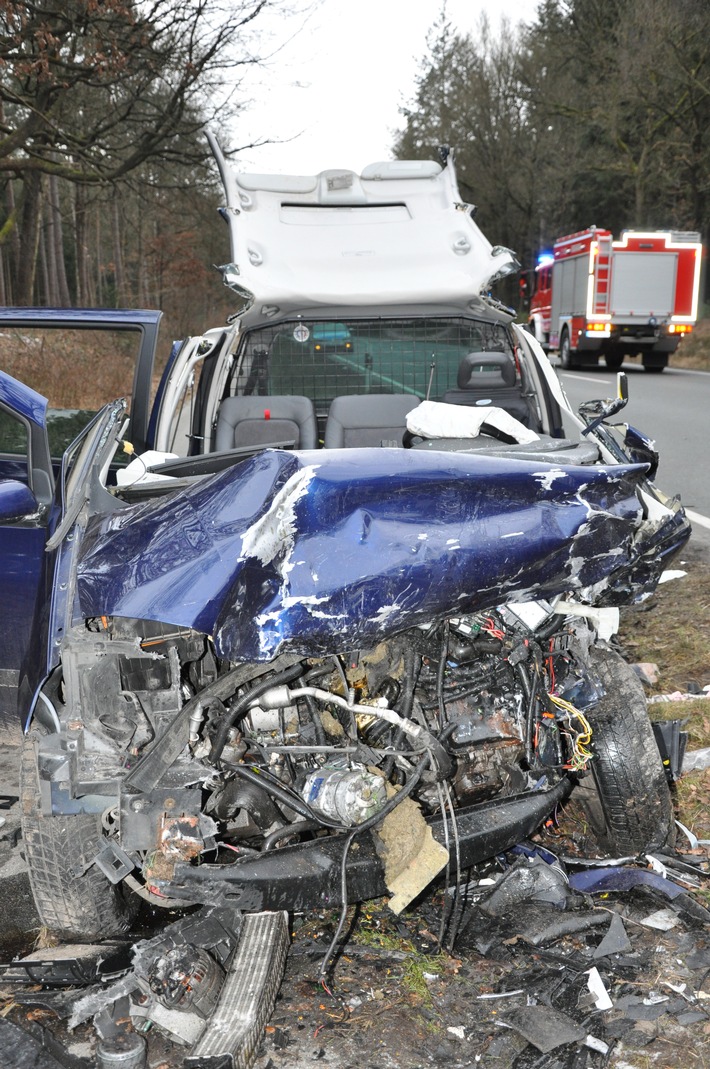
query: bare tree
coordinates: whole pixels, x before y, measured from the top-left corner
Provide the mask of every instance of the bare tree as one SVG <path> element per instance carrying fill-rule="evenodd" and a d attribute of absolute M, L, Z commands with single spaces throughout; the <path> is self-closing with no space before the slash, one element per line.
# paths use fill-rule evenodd
<path fill-rule="evenodd" d="M 0 0 L 0 176 L 20 181 L 20 204 L 15 223 L 20 243 L 15 268 L 15 298 L 18 303 L 31 302 L 47 174 L 84 186 L 113 184 L 154 159 L 182 166 L 204 159 L 206 150 L 198 132 L 219 115 L 223 121 L 234 112 L 240 69 L 258 62 L 251 25 L 266 8 L 279 6 L 279 0 L 149 0 L 144 4 L 128 0 Z M 80 247 L 77 275 L 82 296 L 88 286 Z M 84 207 L 79 193 L 79 220 Z"/>

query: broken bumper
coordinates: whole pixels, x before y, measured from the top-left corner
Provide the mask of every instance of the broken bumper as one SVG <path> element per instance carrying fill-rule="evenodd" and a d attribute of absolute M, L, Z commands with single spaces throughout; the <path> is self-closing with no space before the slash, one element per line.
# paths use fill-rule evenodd
<path fill-rule="evenodd" d="M 267 852 L 256 858 L 225 865 L 200 865 L 178 864 L 170 881 L 155 880 L 153 884 L 160 892 L 191 904 L 229 905 L 247 911 L 280 910 L 303 910 L 336 906 L 342 903 L 342 865 L 345 836 L 338 836 Z M 511 847 L 533 834 L 547 816 L 572 792 L 573 781 L 566 777 L 552 788 L 483 803 L 460 812 L 457 818 L 461 868 L 469 867 Z M 383 867 L 370 833 L 353 843 L 346 860 L 347 901 L 362 901 L 387 894 Z M 435 839 L 442 844 L 446 841 L 443 820 L 429 821 Z"/>

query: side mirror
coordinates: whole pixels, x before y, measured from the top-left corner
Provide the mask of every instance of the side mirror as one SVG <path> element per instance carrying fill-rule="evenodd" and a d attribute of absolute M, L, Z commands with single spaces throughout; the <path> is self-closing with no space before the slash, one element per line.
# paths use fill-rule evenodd
<path fill-rule="evenodd" d="M 25 483 L 12 479 L 2 479 L 0 483 L 0 523 L 5 524 L 11 523 L 37 514 L 39 507 L 35 496 Z"/>
<path fill-rule="evenodd" d="M 620 371 L 617 375 L 617 398 L 602 400 L 591 400 L 580 405 L 578 411 L 587 424 L 581 434 L 588 435 L 610 417 L 625 407 L 628 401 L 628 381 L 626 373 Z"/>

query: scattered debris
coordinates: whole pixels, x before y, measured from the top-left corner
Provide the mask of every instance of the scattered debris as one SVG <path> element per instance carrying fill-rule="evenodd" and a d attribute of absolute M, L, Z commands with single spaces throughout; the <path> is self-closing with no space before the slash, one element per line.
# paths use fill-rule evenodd
<path fill-rule="evenodd" d="M 594 999 L 594 1003 L 597 1009 L 602 1010 L 611 1009 L 613 1005 L 612 1001 L 597 968 L 594 967 L 588 971 L 588 977 L 587 986 Z"/>
<path fill-rule="evenodd" d="M 668 909 L 663 909 L 657 911 L 650 915 L 641 919 L 640 922 L 646 926 L 652 928 L 662 931 L 668 931 L 677 926 L 679 919 L 676 913 Z"/>
<path fill-rule="evenodd" d="M 640 663 L 635 663 L 630 666 L 642 682 L 647 685 L 655 685 L 658 681 L 659 668 L 657 664 L 649 662 L 644 662 Z"/>
<path fill-rule="evenodd" d="M 518 1007 L 506 1012 L 502 1018 L 503 1022 L 517 1031 L 530 1043 L 543 1053 L 548 1053 L 560 1046 L 575 1042 L 583 1042 L 586 1038 L 585 1030 L 565 1014 L 544 1005 Z"/>
<path fill-rule="evenodd" d="M 677 690 L 667 694 L 655 695 L 651 695 L 647 697 L 647 704 L 688 701 L 706 698 L 710 698 L 710 685 L 705 685 L 699 692 L 691 691 L 682 692 Z"/>
<path fill-rule="evenodd" d="M 608 930 L 601 942 L 592 953 L 594 960 L 616 954 L 626 953 L 631 950 L 632 946 L 620 915 L 612 912 Z"/>
<path fill-rule="evenodd" d="M 243 914 L 228 907 L 204 907 L 133 946 L 116 941 L 92 946 L 64 946 L 0 966 L 0 979 L 13 985 L 13 1069 L 107 1069 L 156 1065 L 170 1069 L 287 1069 L 300 1062 L 296 1054 L 300 1027 L 322 1044 L 307 1057 L 326 1060 L 331 1042 L 343 1064 L 358 1064 L 362 1028 L 377 1028 L 398 1064 L 459 1063 L 462 1042 L 486 1064 L 604 1068 L 614 1047 L 625 1053 L 651 1046 L 676 1029 L 703 1028 L 710 1020 L 702 985 L 710 967 L 710 916 L 682 883 L 704 864 L 697 856 L 659 854 L 607 859 L 558 856 L 539 844 L 527 842 L 497 858 L 460 888 L 469 901 L 461 907 L 459 957 L 422 958 L 417 948 L 423 939 L 436 952 L 435 919 L 428 916 L 442 892 L 430 892 L 411 910 L 394 917 L 383 899 L 375 923 L 383 932 L 383 946 L 347 945 L 338 968 L 338 992 L 304 982 L 311 958 L 319 960 L 333 933 L 325 911 L 318 925 L 304 917 L 295 924 L 296 951 L 283 985 L 288 936 L 285 913 Z M 18 1015 L 28 1002 L 69 1022 L 71 1035 L 93 1036 L 89 1061 L 56 1042 L 53 1050 L 42 1041 L 42 1026 Z M 420 1032 L 401 997 L 417 983 L 421 1020 L 432 1026 Z M 397 933 L 410 939 L 407 950 L 397 948 Z M 162 1042 L 167 1056 L 145 1055 Z"/>

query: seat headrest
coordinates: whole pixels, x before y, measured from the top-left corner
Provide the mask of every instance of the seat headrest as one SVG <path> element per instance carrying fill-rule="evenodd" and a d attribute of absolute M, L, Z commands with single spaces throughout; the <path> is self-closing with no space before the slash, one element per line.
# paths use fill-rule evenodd
<path fill-rule="evenodd" d="M 497 384 L 501 387 L 511 387 L 515 385 L 516 377 L 515 365 L 511 357 L 506 354 L 497 352 L 480 352 L 469 354 L 460 362 L 457 375 L 457 387 L 462 390 L 482 387 L 486 389 Z"/>

